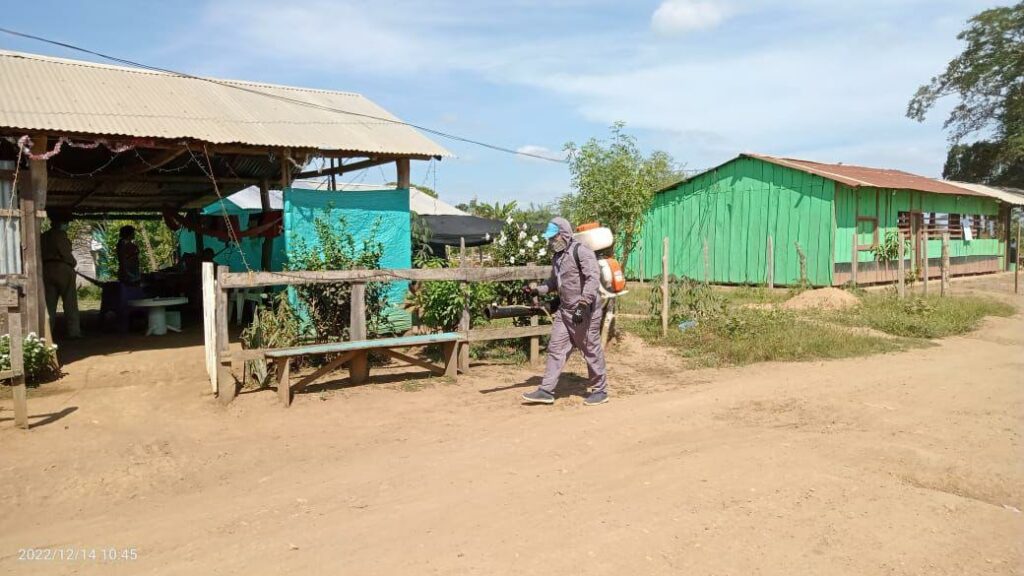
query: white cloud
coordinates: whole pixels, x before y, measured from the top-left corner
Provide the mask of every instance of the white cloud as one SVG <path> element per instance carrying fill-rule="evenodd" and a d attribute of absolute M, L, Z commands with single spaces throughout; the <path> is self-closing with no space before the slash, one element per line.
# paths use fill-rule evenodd
<path fill-rule="evenodd" d="M 516 152 L 522 155 L 527 159 L 540 160 L 540 158 L 530 158 L 531 156 L 551 159 L 556 160 L 564 160 L 567 155 L 563 152 L 554 151 L 546 147 L 538 145 L 528 144 L 517 148 Z"/>
<path fill-rule="evenodd" d="M 728 9 L 720 3 L 709 0 L 664 0 L 653 13 L 651 19 L 651 28 L 658 33 L 668 35 L 713 28 L 719 25 L 728 15 Z"/>

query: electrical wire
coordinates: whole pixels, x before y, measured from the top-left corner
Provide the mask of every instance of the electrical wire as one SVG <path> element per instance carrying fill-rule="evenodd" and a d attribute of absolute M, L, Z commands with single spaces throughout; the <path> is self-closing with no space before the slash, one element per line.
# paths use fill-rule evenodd
<path fill-rule="evenodd" d="M 567 160 L 553 158 L 539 154 L 534 154 L 449 133 L 417 124 L 396 119 L 349 111 L 268 92 L 247 86 L 235 84 L 215 79 L 202 77 L 165 68 L 149 65 L 103 53 L 68 43 L 0 27 L 0 32 L 13 36 L 36 41 L 95 56 L 107 60 L 128 66 L 194 80 L 201 81 L 310 108 L 414 128 L 430 134 L 456 141 L 478 146 L 500 152 L 563 164 L 568 164 Z"/>

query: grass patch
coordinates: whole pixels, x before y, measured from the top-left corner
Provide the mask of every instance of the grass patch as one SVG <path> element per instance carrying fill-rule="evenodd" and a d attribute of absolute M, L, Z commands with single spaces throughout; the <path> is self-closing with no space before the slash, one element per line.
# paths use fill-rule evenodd
<path fill-rule="evenodd" d="M 846 311 L 836 312 L 830 320 L 850 326 L 865 326 L 900 337 L 932 339 L 967 333 L 977 328 L 986 316 L 1010 316 L 1015 313 L 1015 308 L 1011 305 L 988 298 L 975 296 L 939 296 L 917 297 L 900 300 L 893 292 L 879 293 L 865 293 L 861 295 L 862 305 Z"/>
<path fill-rule="evenodd" d="M 817 323 L 802 322 L 797 314 L 780 310 L 735 309 L 726 314 L 699 322 L 697 326 L 681 333 L 675 326 L 670 327 L 668 336 L 663 338 L 660 333 L 660 323 L 656 321 L 623 322 L 623 327 L 637 334 L 650 343 L 671 346 L 699 366 L 716 366 L 739 365 L 770 361 L 800 361 L 854 357 L 903 350 L 915 345 L 912 341 L 892 339 L 852 333 L 844 328 Z"/>

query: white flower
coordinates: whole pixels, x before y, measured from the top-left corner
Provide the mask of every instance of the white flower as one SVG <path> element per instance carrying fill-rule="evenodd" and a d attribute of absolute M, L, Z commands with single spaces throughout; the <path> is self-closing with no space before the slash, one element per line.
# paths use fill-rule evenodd
<path fill-rule="evenodd" d="M 541 248 L 538 253 L 539 254 L 537 255 L 542 257 L 546 255 L 546 250 L 545 248 Z"/>
<path fill-rule="evenodd" d="M 505 246 L 506 242 L 506 240 L 504 236 L 501 236 L 498 241 L 499 246 Z"/>
<path fill-rule="evenodd" d="M 506 223 L 511 225 L 514 221 L 513 217 L 510 214 L 506 220 Z"/>
<path fill-rule="evenodd" d="M 512 255 L 509 259 L 510 264 L 515 264 L 515 257 L 513 256 Z"/>
<path fill-rule="evenodd" d="M 539 241 L 539 238 L 537 234 L 533 235 L 531 241 L 535 243 Z"/>
<path fill-rule="evenodd" d="M 518 239 L 520 240 L 524 239 L 527 235 L 524 231 L 520 231 L 518 235 Z"/>
<path fill-rule="evenodd" d="M 526 251 L 526 250 L 521 248 L 519 251 L 520 256 L 525 255 Z"/>
<path fill-rule="evenodd" d="M 490 241 L 491 238 L 489 233 L 485 233 L 485 241 Z"/>
<path fill-rule="evenodd" d="M 529 240 L 526 245 L 527 245 L 527 247 L 531 249 L 534 248 L 535 244 L 535 241 L 533 240 Z"/>

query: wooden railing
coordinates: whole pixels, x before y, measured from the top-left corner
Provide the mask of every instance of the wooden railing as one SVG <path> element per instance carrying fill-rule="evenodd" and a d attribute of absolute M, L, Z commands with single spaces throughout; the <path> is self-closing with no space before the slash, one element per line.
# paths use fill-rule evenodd
<path fill-rule="evenodd" d="M 350 330 L 351 340 L 361 340 L 367 337 L 365 291 L 366 283 L 400 281 L 453 281 L 462 283 L 546 280 L 551 272 L 551 266 L 533 266 L 490 268 L 475 268 L 466 266 L 464 258 L 462 266 L 450 268 L 316 271 L 256 272 L 236 273 L 221 265 L 215 269 L 211 263 L 203 263 L 204 321 L 207 365 L 213 389 L 224 403 L 230 402 L 238 391 L 231 372 L 241 369 L 246 360 L 261 359 L 266 351 L 250 349 L 232 353 L 228 337 L 229 291 L 233 290 L 277 286 L 295 286 L 326 283 L 352 283 Z M 535 318 L 530 326 L 475 329 L 470 328 L 470 312 L 468 307 L 463 310 L 458 330 L 463 336 L 459 344 L 459 371 L 464 372 L 469 368 L 469 347 L 471 343 L 491 340 L 531 338 L 530 361 L 536 363 L 539 353 L 539 337 L 549 332 L 549 326 L 539 326 Z"/>

